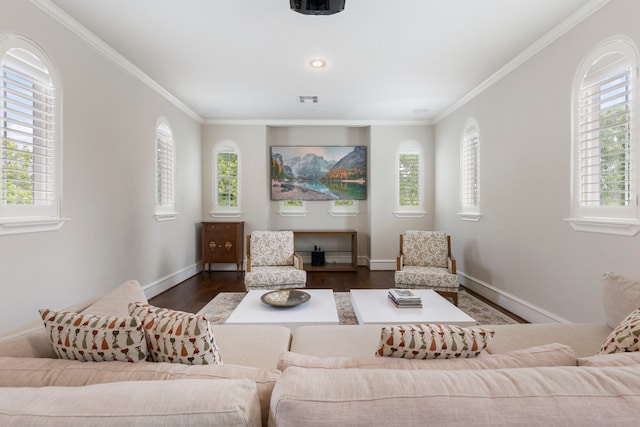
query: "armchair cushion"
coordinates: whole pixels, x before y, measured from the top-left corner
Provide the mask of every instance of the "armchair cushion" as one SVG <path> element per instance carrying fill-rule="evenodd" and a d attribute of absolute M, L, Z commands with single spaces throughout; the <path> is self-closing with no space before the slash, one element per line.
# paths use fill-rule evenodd
<path fill-rule="evenodd" d="M 401 249 L 404 256 L 404 264 L 411 266 L 425 266 L 447 268 L 448 256 L 448 246 L 445 232 L 429 231 L 412 231 L 405 234 L 403 238 L 403 246 Z"/>
<path fill-rule="evenodd" d="M 245 272 L 245 285 L 247 290 L 252 289 L 278 289 L 306 287 L 306 271 L 298 269 L 293 266 L 259 266 L 252 268 L 251 272 Z"/>
<path fill-rule="evenodd" d="M 294 251 L 294 237 L 292 231 L 253 231 L 251 235 L 250 256 L 252 268 L 256 266 L 286 266 L 293 265 Z"/>
<path fill-rule="evenodd" d="M 405 266 L 399 271 L 395 271 L 394 279 L 396 287 L 403 288 L 423 288 L 432 289 L 436 291 L 457 291 L 459 287 L 458 276 L 450 273 L 447 268 L 410 266 Z"/>

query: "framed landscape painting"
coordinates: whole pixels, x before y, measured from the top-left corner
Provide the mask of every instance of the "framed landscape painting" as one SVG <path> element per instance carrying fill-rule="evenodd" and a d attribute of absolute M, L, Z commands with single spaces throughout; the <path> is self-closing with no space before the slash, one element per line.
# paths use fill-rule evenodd
<path fill-rule="evenodd" d="M 301 200 L 305 201 L 324 200 L 365 200 L 367 192 L 366 183 L 367 170 L 366 153 L 366 146 L 271 146 L 271 200 Z"/>

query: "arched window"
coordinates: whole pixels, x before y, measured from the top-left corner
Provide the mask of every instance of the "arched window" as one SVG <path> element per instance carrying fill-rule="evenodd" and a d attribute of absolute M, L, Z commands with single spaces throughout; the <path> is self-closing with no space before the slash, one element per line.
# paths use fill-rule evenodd
<path fill-rule="evenodd" d="M 175 211 L 175 149 L 172 131 L 167 119 L 160 118 L 156 127 L 156 218 L 159 220 L 174 220 L 177 214 Z"/>
<path fill-rule="evenodd" d="M 59 124 L 61 115 L 60 104 L 59 81 L 53 65 L 42 50 L 28 40 L 18 36 L 6 35 L 0 37 L 0 130 L 1 134 L 0 157 L 0 234 L 6 234 L 59 229 L 65 220 L 60 217 L 60 189 L 61 149 Z"/>
<path fill-rule="evenodd" d="M 470 118 L 465 122 L 461 143 L 461 178 L 461 210 L 458 214 L 461 220 L 478 221 L 480 217 L 480 183 L 479 176 L 480 168 L 480 150 L 479 127 L 477 120 Z"/>
<path fill-rule="evenodd" d="M 400 216 L 422 216 L 426 215 L 424 208 L 424 157 L 423 150 L 420 144 L 415 141 L 405 141 L 399 145 L 396 157 L 396 206 L 395 215 Z"/>
<path fill-rule="evenodd" d="M 568 221 L 578 230 L 617 234 L 634 235 L 640 231 L 637 202 L 638 181 L 637 136 L 637 88 L 638 54 L 632 40 L 621 37 L 604 41 L 593 49 L 583 62 L 574 79 L 572 119 L 573 123 L 572 152 L 572 217 Z"/>

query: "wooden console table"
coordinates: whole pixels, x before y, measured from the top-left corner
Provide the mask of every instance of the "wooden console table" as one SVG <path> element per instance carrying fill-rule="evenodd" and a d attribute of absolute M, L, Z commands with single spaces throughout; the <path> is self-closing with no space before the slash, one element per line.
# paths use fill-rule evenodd
<path fill-rule="evenodd" d="M 315 246 L 320 247 L 330 260 L 332 256 L 337 256 L 342 255 L 349 258 L 350 262 L 327 262 L 322 266 L 312 266 L 311 263 L 305 260 L 304 265 L 304 269 L 308 271 L 356 271 L 357 267 L 357 254 L 358 250 L 357 241 L 357 232 L 354 230 L 298 230 L 294 232 L 294 251 L 302 255 L 311 255 Z"/>

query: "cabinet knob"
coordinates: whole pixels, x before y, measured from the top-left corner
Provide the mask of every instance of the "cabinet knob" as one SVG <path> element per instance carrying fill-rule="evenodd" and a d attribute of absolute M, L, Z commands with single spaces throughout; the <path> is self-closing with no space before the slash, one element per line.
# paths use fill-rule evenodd
<path fill-rule="evenodd" d="M 225 242 L 224 246 L 227 252 L 230 252 L 233 246 L 234 245 L 230 242 L 229 241 Z"/>
<path fill-rule="evenodd" d="M 214 241 L 212 241 L 208 244 L 211 251 L 212 249 L 212 251 L 216 249 L 217 245 L 218 244 Z"/>

